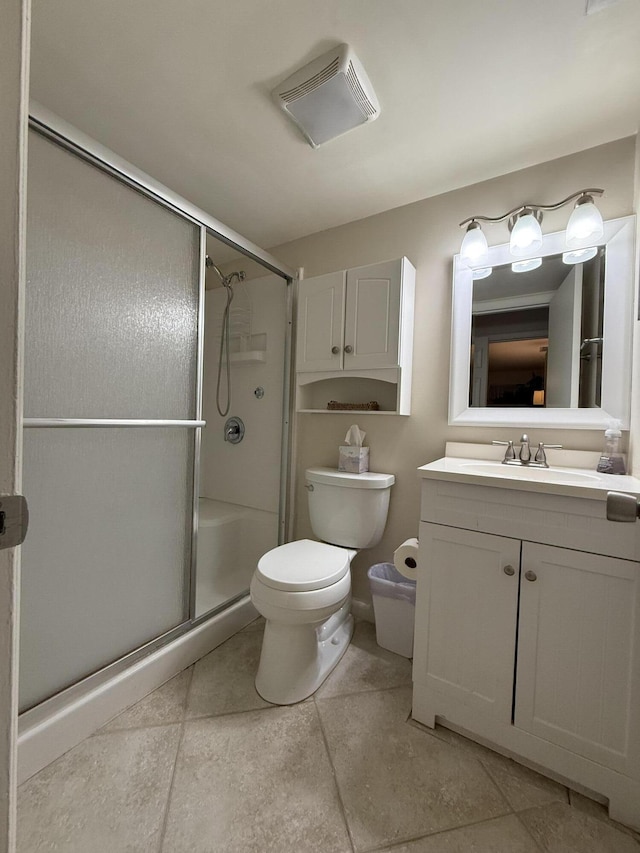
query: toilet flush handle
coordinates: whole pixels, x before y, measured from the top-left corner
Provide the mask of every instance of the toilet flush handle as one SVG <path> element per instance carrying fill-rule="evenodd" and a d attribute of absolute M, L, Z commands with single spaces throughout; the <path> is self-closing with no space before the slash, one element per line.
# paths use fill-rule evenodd
<path fill-rule="evenodd" d="M 314 491 L 314 487 L 313 484 L 307 483 L 309 484 L 305 484 L 305 488 L 309 491 L 311 492 Z"/>

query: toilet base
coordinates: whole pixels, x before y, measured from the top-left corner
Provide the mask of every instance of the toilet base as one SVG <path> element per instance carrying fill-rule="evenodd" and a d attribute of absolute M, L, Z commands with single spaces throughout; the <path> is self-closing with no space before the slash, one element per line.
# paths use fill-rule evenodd
<path fill-rule="evenodd" d="M 262 698 L 271 703 L 279 705 L 294 704 L 307 698 L 319 688 L 346 652 L 353 633 L 354 621 L 349 611 L 350 597 L 342 605 L 338 611 L 322 623 L 317 624 L 289 625 L 267 619 L 265 629 L 259 667 L 255 682 L 256 690 Z"/>

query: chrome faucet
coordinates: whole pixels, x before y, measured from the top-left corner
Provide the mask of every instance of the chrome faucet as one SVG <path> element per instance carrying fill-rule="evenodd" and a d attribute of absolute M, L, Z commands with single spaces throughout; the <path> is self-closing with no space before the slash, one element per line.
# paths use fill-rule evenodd
<path fill-rule="evenodd" d="M 520 449 L 516 458 L 516 454 L 513 441 L 506 441 L 492 440 L 492 445 L 506 446 L 505 455 L 501 463 L 511 465 L 549 468 L 546 457 L 545 449 L 560 449 L 563 445 L 546 445 L 542 442 L 538 442 L 538 447 L 533 462 L 530 445 L 530 440 L 527 434 L 522 434 L 520 441 Z"/>

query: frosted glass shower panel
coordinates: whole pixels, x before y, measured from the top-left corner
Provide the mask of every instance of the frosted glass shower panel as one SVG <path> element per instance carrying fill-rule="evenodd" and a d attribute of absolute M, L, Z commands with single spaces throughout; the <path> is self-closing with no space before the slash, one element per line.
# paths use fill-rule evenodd
<path fill-rule="evenodd" d="M 25 417 L 184 419 L 195 418 L 199 248 L 199 227 L 90 163 L 31 130 L 29 144 L 25 383 Z"/>
<path fill-rule="evenodd" d="M 95 429 L 30 429 L 24 435 L 24 491 L 29 500 L 31 525 L 22 553 L 20 668 L 20 707 L 24 710 L 186 621 L 187 582 L 191 548 L 194 430 L 169 428 Z"/>

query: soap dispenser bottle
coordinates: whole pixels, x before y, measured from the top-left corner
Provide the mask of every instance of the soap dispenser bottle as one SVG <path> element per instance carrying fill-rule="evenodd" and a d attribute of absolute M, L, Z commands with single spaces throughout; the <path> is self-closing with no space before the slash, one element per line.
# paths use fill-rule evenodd
<path fill-rule="evenodd" d="M 618 420 L 612 420 L 604 435 L 604 444 L 602 453 L 597 466 L 597 471 L 601 473 L 618 474 L 626 474 L 624 458 L 620 450 L 620 442 L 622 433 L 620 427 L 622 423 Z"/>

